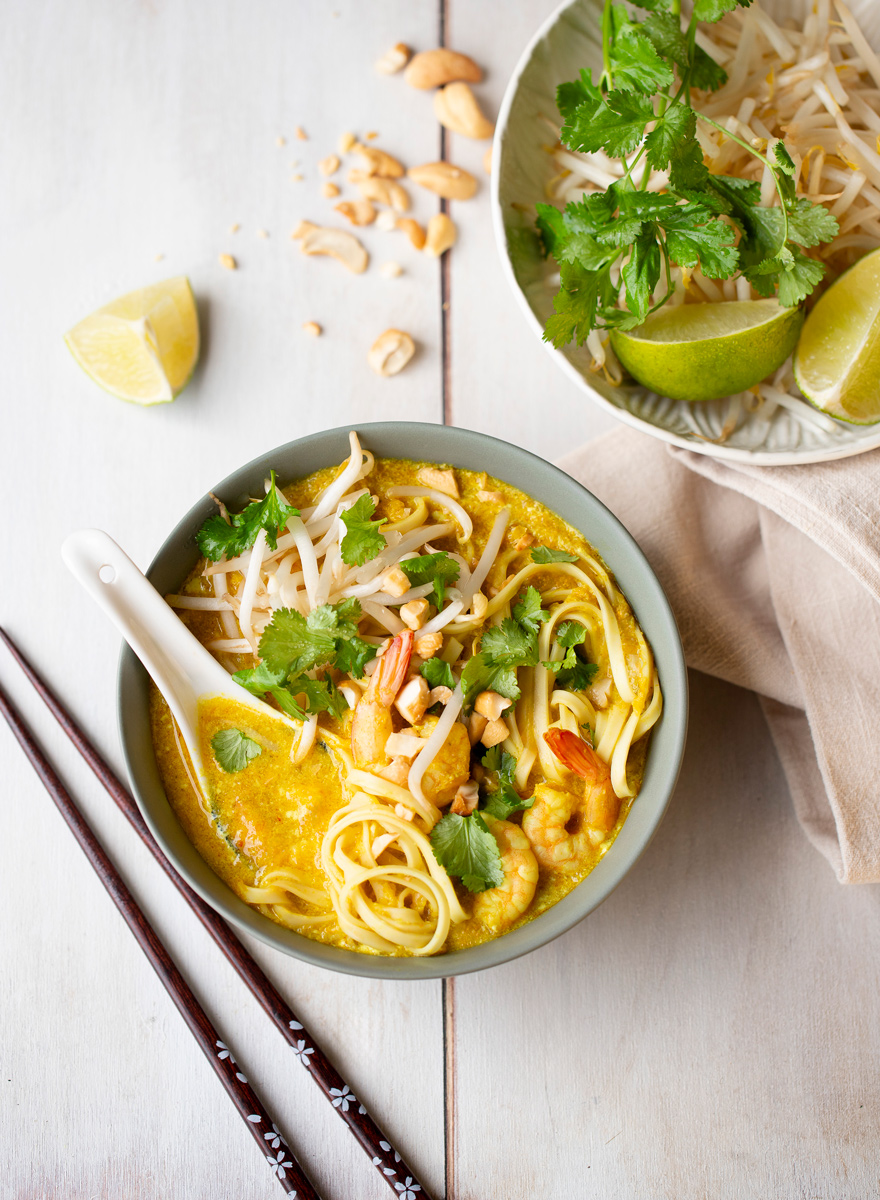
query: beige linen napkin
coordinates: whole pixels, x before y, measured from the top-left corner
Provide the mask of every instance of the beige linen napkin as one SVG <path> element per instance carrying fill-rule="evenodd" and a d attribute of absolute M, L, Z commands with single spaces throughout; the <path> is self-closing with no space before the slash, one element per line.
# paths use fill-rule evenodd
<path fill-rule="evenodd" d="M 641 545 L 666 592 L 676 616 L 689 666 L 759 692 L 799 817 L 809 838 L 833 865 L 841 882 L 880 882 L 880 451 L 826 463 L 772 468 L 727 463 L 672 447 L 624 426 L 566 456 L 559 465 L 586 486 L 619 517 Z M 639 597 L 629 597 L 637 614 Z"/>

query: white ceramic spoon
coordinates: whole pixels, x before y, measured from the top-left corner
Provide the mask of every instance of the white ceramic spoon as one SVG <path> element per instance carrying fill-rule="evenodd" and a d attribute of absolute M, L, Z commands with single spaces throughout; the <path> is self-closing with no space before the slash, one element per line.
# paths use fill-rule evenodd
<path fill-rule="evenodd" d="M 204 794 L 208 794 L 207 780 L 198 738 L 198 705 L 201 698 L 223 696 L 263 713 L 297 730 L 298 726 L 242 688 L 198 641 L 122 549 L 103 531 L 91 529 L 71 533 L 61 547 L 62 557 L 69 569 L 119 629 L 166 699 L 181 732 Z"/>

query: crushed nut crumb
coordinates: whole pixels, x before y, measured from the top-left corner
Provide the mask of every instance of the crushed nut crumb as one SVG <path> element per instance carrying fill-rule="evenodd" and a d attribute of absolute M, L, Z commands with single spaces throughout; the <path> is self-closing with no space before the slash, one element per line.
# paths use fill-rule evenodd
<path fill-rule="evenodd" d="M 322 193 L 325 198 L 332 198 L 337 197 L 340 193 L 340 189 L 338 185 L 329 181 L 323 184 L 322 189 Z"/>
<path fill-rule="evenodd" d="M 381 264 L 379 268 L 380 274 L 386 278 L 394 278 L 399 277 L 402 273 L 402 268 L 400 264 L 395 261 L 388 261 Z"/>
<path fill-rule="evenodd" d="M 341 162 L 337 154 L 332 154 L 319 161 L 318 166 L 319 172 L 325 177 L 334 174 L 339 168 Z"/>
<path fill-rule="evenodd" d="M 229 233 L 232 234 L 237 233 L 240 229 L 240 223 L 236 222 L 229 227 Z"/>
<path fill-rule="evenodd" d="M 304 176 L 300 173 L 296 173 L 291 176 L 291 182 L 299 182 L 303 180 Z"/>
<path fill-rule="evenodd" d="M 370 131 L 365 134 L 365 140 L 375 140 L 379 135 L 377 131 Z"/>
<path fill-rule="evenodd" d="M 269 239 L 269 232 L 263 228 L 259 228 L 256 232 L 256 237 L 263 239 Z"/>
<path fill-rule="evenodd" d="M 280 148 L 286 145 L 286 138 L 280 135 L 276 137 L 275 142 L 276 146 Z"/>
<path fill-rule="evenodd" d="M 231 255 L 227 253 L 224 253 L 219 256 L 220 265 L 229 270 L 236 270 L 238 265 L 236 259 Z"/>
<path fill-rule="evenodd" d="M 154 262 L 158 262 L 163 260 L 165 256 L 164 253 L 158 253 L 154 255 Z"/>
<path fill-rule="evenodd" d="M 397 218 L 394 212 L 390 210 L 383 210 L 379 215 L 376 222 L 378 228 L 386 232 L 391 232 L 397 228 Z"/>
<path fill-rule="evenodd" d="M 318 337 L 322 334 L 323 330 L 321 325 L 314 321 L 308 321 L 303 324 L 302 328 L 305 333 L 313 337 Z"/>
<path fill-rule="evenodd" d="M 355 144 L 357 139 L 353 133 L 347 131 L 340 136 L 338 146 L 339 153 L 344 154 L 348 153 Z"/>
<path fill-rule="evenodd" d="M 301 126 L 297 126 L 294 132 L 297 139 L 303 141 L 308 140 L 308 136 L 305 132 Z"/>

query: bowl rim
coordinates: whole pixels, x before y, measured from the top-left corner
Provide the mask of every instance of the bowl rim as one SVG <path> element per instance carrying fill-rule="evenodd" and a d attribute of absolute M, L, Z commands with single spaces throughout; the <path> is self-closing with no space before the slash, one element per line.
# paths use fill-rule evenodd
<path fill-rule="evenodd" d="M 122 643 L 117 678 L 117 706 L 119 737 L 130 783 L 141 814 L 167 859 L 199 896 L 233 926 L 268 945 L 310 964 L 356 976 L 386 979 L 434 979 L 469 973 L 505 963 L 549 943 L 576 925 L 608 897 L 646 849 L 666 812 L 681 768 L 688 722 L 688 684 L 684 655 L 674 615 L 657 577 L 634 538 L 604 504 L 570 475 L 527 450 L 482 433 L 456 427 L 416 422 L 389 421 L 356 423 L 314 433 L 270 449 L 229 474 L 210 491 L 229 500 L 248 493 L 247 481 L 256 482 L 283 458 L 306 459 L 317 452 L 327 461 L 342 461 L 343 455 L 327 457 L 327 447 L 336 442 L 347 448 L 350 428 L 356 428 L 366 446 L 400 441 L 411 447 L 409 454 L 379 449 L 381 457 L 411 458 L 420 447 L 429 447 L 425 459 L 462 466 L 461 459 L 511 462 L 508 470 L 496 478 L 530 480 L 523 490 L 537 500 L 549 492 L 570 501 L 568 512 L 551 509 L 575 528 L 584 517 L 592 523 L 585 536 L 595 545 L 595 532 L 613 544 L 612 562 L 600 551 L 616 578 L 622 572 L 638 578 L 639 601 L 633 604 L 631 583 L 621 588 L 639 615 L 639 625 L 653 627 L 649 641 L 663 670 L 664 712 L 652 740 L 662 739 L 663 752 L 650 753 L 641 797 L 650 794 L 641 810 L 636 804 L 607 855 L 581 884 L 539 916 L 513 932 L 469 949 L 427 958 L 372 955 L 324 945 L 278 925 L 239 899 L 202 858 L 184 833 L 158 779 L 146 705 L 148 674 L 128 646 Z M 194 533 L 215 506 L 207 492 L 181 518 L 156 552 L 146 573 L 151 580 L 180 556 L 198 559 Z M 310 466 L 284 475 L 292 481 L 316 468 Z M 446 450 L 440 456 L 430 451 L 437 443 Z"/>
<path fill-rule="evenodd" d="M 585 0 L 563 0 L 543 22 L 527 44 L 510 75 L 499 110 L 493 142 L 493 169 L 490 180 L 490 199 L 495 242 L 504 275 L 528 323 L 556 364 L 569 379 L 594 402 L 622 423 L 682 449 L 727 461 L 765 466 L 797 465 L 837 460 L 868 452 L 880 446 L 880 426 L 874 434 L 841 446 L 806 452 L 752 450 L 689 440 L 613 404 L 601 394 L 561 351 L 543 340 L 543 326 L 529 304 L 516 277 L 509 254 L 501 199 L 504 147 L 510 114 L 517 95 L 521 78 L 529 66 L 538 44 L 546 38 L 569 9 L 580 6 Z"/>

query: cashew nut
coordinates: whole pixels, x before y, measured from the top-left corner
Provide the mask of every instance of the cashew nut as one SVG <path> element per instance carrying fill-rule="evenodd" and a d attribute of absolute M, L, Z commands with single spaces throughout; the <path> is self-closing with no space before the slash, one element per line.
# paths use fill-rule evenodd
<path fill-rule="evenodd" d="M 480 82 L 482 78 L 482 70 L 472 59 L 467 56 L 445 48 L 439 48 L 434 50 L 419 53 L 414 56 L 405 70 L 404 79 L 410 86 L 422 90 L 438 87 L 456 80 L 464 80 L 470 82 Z"/>

